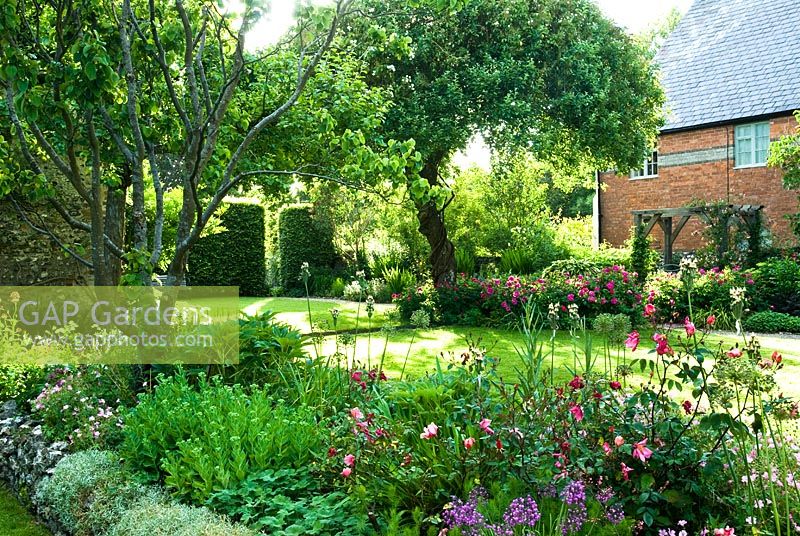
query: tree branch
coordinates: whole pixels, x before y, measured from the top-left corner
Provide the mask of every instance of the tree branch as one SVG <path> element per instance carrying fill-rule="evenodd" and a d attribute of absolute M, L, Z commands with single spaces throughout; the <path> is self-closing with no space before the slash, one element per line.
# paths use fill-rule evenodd
<path fill-rule="evenodd" d="M 13 196 L 8 197 L 17 212 L 23 221 L 32 229 L 37 232 L 50 238 L 50 240 L 60 248 L 66 252 L 81 264 L 90 269 L 93 269 L 93 265 L 59 240 L 57 236 L 45 226 L 41 216 L 37 215 L 42 226 L 40 227 L 33 223 L 28 217 L 25 211 Z"/>

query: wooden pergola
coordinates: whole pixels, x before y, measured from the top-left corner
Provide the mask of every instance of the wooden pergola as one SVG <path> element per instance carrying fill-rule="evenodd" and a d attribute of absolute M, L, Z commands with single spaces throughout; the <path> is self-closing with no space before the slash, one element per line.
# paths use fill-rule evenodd
<path fill-rule="evenodd" d="M 679 234 L 690 219 L 695 216 L 708 224 L 712 223 L 711 218 L 708 213 L 708 207 L 695 207 L 672 208 L 637 210 L 632 211 L 635 226 L 645 225 L 645 236 L 648 236 L 657 223 L 664 233 L 663 256 L 664 266 L 673 265 L 673 246 Z M 752 225 L 760 215 L 763 205 L 731 205 L 727 205 L 731 212 L 731 216 L 725 223 L 728 229 L 736 218 L 740 218 L 746 225 Z M 720 254 L 728 251 L 729 245 L 726 238 L 720 246 Z"/>

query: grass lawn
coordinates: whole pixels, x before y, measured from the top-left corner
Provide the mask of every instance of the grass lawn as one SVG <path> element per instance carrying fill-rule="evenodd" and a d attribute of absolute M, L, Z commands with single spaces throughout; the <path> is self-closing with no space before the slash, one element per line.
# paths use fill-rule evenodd
<path fill-rule="evenodd" d="M 52 534 L 36 522 L 32 516 L 23 508 L 12 494 L 5 489 L 0 487 L 0 533 L 4 536 L 46 536 Z"/>
<path fill-rule="evenodd" d="M 278 319 L 291 325 L 305 333 L 309 333 L 309 324 L 306 298 L 263 298 L 241 297 L 240 302 L 243 311 L 247 314 L 252 315 L 266 310 L 270 310 L 278 314 Z M 333 331 L 331 309 L 339 309 L 340 313 L 337 323 L 337 330 L 353 330 L 356 326 L 356 319 L 359 315 L 359 303 L 350 301 L 329 299 L 310 299 L 311 315 L 313 324 L 324 331 Z M 373 328 L 382 326 L 386 320 L 385 313 L 395 307 L 390 304 L 375 304 L 375 312 L 370 322 Z M 359 329 L 365 329 L 369 326 L 364 303 L 360 304 L 360 312 Z"/>
<path fill-rule="evenodd" d="M 401 330 L 390 333 L 383 367 L 389 377 L 399 377 L 405 363 L 405 376 L 419 376 L 435 370 L 437 357 L 444 358 L 442 364 L 451 359 L 457 359 L 468 347 L 468 339 L 487 350 L 487 355 L 499 360 L 498 371 L 508 381 L 512 381 L 520 362 L 516 349 L 524 346 L 520 332 L 509 330 L 458 326 L 434 328 L 422 331 Z M 770 335 L 759 336 L 763 354 L 768 357 L 774 350 L 784 355 L 784 368 L 776 377 L 786 396 L 800 396 L 800 339 Z M 277 318 L 307 333 L 308 323 L 305 299 L 277 298 L 254 299 L 242 298 L 243 309 L 250 314 L 266 309 L 278 312 Z M 351 360 L 362 366 L 378 367 L 384 350 L 385 334 L 379 332 L 359 335 L 355 346 L 344 349 Z M 312 318 L 315 323 L 330 317 L 328 310 L 334 307 L 340 308 L 339 330 L 352 329 L 355 325 L 357 303 L 338 300 L 311 300 Z M 557 377 L 567 378 L 574 362 L 572 342 L 568 332 L 560 330 L 555 339 L 554 367 Z M 726 350 L 738 342 L 742 346 L 742 339 L 731 333 L 714 333 L 708 336 L 707 347 L 714 348 L 721 343 Z M 620 360 L 647 357 L 648 351 L 654 346 L 650 339 L 652 332 L 641 330 L 641 346 L 633 355 L 629 351 Z M 595 366 L 602 370 L 603 339 L 591 333 L 593 353 L 596 357 Z M 336 337 L 327 337 L 320 351 L 320 355 L 332 355 L 336 349 Z M 381 304 L 373 320 L 373 326 L 380 325 L 385 321 L 385 312 L 393 306 Z M 549 367 L 549 331 L 541 333 L 540 342 L 544 343 Z M 617 367 L 617 353 L 612 351 L 612 366 Z M 362 305 L 361 328 L 367 327 Z M 582 342 L 578 341 L 578 356 L 582 355 Z M 635 381 L 641 381 L 645 377 L 637 375 Z M 307 348 L 313 355 L 313 347 Z M 579 362 L 578 370 L 584 369 Z"/>

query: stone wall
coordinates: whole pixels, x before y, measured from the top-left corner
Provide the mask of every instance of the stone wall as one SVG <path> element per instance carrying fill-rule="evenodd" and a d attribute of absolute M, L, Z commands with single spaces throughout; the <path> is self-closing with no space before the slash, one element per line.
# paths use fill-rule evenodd
<path fill-rule="evenodd" d="M 64 442 L 50 443 L 43 436 L 41 426 L 18 412 L 16 404 L 12 401 L 0 406 L 0 481 L 19 497 L 23 503 L 30 504 L 37 483 L 50 474 L 55 466 L 68 452 L 68 445 Z M 43 523 L 57 536 L 65 534 L 57 522 L 50 514 L 48 509 L 42 508 L 36 512 Z"/>

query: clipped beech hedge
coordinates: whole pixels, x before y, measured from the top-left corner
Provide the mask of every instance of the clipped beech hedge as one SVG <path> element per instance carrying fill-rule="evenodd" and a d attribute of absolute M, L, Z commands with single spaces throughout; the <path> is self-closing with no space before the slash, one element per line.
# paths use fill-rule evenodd
<path fill-rule="evenodd" d="M 311 268 L 330 268 L 335 265 L 337 258 L 336 252 L 333 242 L 333 232 L 330 226 L 314 217 L 313 210 L 310 205 L 295 205 L 282 208 L 279 216 L 279 232 L 278 243 L 280 255 L 280 276 L 281 284 L 285 291 L 289 292 L 303 288 L 303 283 L 300 277 L 301 267 L 304 262 L 308 262 Z"/>
<path fill-rule="evenodd" d="M 240 286 L 240 296 L 267 296 L 266 279 L 265 246 L 265 217 L 264 208 L 258 204 L 238 203 L 230 203 L 221 217 L 221 222 L 226 230 L 201 238 L 190 253 L 188 267 L 190 284 L 196 286 Z"/>

